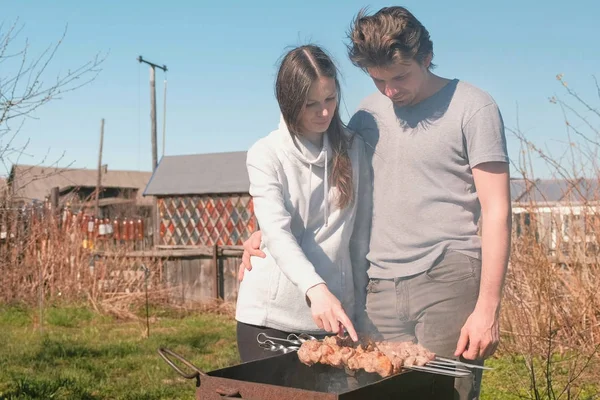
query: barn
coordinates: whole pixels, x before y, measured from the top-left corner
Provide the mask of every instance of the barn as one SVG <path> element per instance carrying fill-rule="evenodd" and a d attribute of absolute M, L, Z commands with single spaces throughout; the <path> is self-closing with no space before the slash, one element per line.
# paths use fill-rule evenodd
<path fill-rule="evenodd" d="M 162 158 L 144 192 L 144 196 L 155 196 L 157 200 L 158 240 L 155 244 L 159 247 L 224 246 L 240 246 L 257 227 L 251 198 L 249 194 L 249 181 L 245 164 L 247 152 L 229 152 L 221 153 L 168 156 Z"/>
<path fill-rule="evenodd" d="M 182 289 L 174 292 L 178 302 L 202 302 L 212 298 L 219 298 L 228 301 L 235 301 L 239 285 L 236 272 L 241 261 L 242 243 L 258 228 L 249 191 L 249 180 L 245 164 L 247 152 L 226 152 L 222 153 L 164 156 L 159 163 L 144 192 L 144 196 L 154 196 L 156 200 L 155 246 L 157 255 L 165 258 L 165 278 L 169 286 Z"/>

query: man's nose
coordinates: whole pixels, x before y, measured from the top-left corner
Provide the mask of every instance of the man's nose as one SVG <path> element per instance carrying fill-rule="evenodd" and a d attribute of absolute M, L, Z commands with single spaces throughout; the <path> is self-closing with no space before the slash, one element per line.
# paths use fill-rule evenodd
<path fill-rule="evenodd" d="M 391 97 L 395 96 L 397 93 L 397 89 L 394 88 L 388 85 L 386 85 L 384 92 L 386 96 Z"/>

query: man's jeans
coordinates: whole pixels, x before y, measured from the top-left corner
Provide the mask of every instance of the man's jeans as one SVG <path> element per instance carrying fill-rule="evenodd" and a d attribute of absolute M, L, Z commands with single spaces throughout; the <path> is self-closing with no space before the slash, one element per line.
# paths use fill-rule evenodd
<path fill-rule="evenodd" d="M 409 341 L 418 342 L 431 351 L 443 357 L 453 358 L 462 327 L 474 309 L 478 297 L 481 274 L 481 261 L 455 251 L 447 251 L 428 271 L 411 277 L 386 280 L 382 279 L 371 279 L 368 286 L 366 308 L 368 320 L 363 328 L 369 330 L 378 340 Z M 468 400 L 478 399 L 481 380 L 481 370 L 475 370 L 472 378 L 455 378 L 455 399 Z"/>

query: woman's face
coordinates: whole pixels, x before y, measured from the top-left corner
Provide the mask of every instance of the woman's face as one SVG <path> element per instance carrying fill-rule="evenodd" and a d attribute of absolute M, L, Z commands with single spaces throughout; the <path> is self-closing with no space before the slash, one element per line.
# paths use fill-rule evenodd
<path fill-rule="evenodd" d="M 328 128 L 334 115 L 335 110 L 337 106 L 338 98 L 336 84 L 334 78 L 321 77 L 312 84 L 309 90 L 307 101 L 300 117 L 300 133 L 307 134 L 324 133 Z"/>

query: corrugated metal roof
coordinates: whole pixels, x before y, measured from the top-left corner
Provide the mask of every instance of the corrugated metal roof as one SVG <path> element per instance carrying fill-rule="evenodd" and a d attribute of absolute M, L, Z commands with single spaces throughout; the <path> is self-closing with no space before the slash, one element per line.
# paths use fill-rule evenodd
<path fill-rule="evenodd" d="M 600 200 L 600 181 L 591 179 L 580 179 L 576 182 L 554 179 L 543 180 L 539 179 L 527 182 L 522 179 L 513 179 L 511 182 L 511 195 L 513 203 L 527 203 L 531 202 L 540 203 L 556 203 L 560 202 L 567 203 L 576 203 L 586 201 L 596 201 Z"/>
<path fill-rule="evenodd" d="M 158 196 L 230 193 L 247 193 L 249 189 L 249 180 L 246 167 L 246 151 L 232 152 L 188 155 L 170 156 L 163 156 L 143 195 L 154 195 Z"/>
<path fill-rule="evenodd" d="M 15 197 L 29 201 L 34 200 L 42 200 L 49 195 L 53 187 L 64 189 L 70 187 L 95 187 L 97 180 L 97 170 L 91 169 L 62 168 L 26 165 L 13 165 L 9 179 L 12 192 Z M 107 169 L 107 171 L 102 173 L 102 186 L 105 187 L 138 189 L 137 194 L 137 204 L 152 204 L 151 199 L 141 196 L 152 174 L 144 171 L 120 171 Z"/>
<path fill-rule="evenodd" d="M 245 162 L 247 152 L 238 152 L 169 156 L 163 157 L 154 175 L 146 188 L 144 195 L 155 195 L 159 196 L 230 193 L 248 193 L 249 183 Z M 580 202 L 586 200 L 600 200 L 600 180 L 586 179 L 580 179 L 576 185 L 566 180 L 552 179 L 538 179 L 528 183 L 523 179 L 511 179 L 510 183 L 512 203 L 547 202 L 551 203 L 560 202 Z"/>

